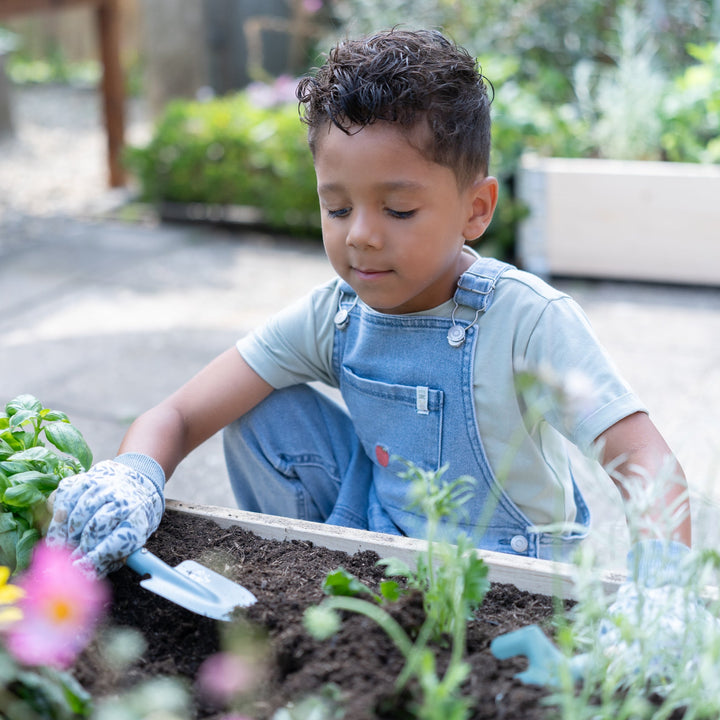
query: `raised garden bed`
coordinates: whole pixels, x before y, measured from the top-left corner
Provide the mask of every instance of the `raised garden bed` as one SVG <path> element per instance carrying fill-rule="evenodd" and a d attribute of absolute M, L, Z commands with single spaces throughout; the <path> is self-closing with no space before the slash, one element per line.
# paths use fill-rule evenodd
<path fill-rule="evenodd" d="M 589 159 L 542 158 L 529 155 L 522 158 L 517 178 L 518 197 L 529 209 L 529 215 L 520 223 L 517 252 L 519 261 L 525 269 L 541 275 L 564 276 L 716 286 L 720 285 L 720 248 L 716 229 L 720 220 L 717 198 L 720 192 L 720 170 L 717 166 L 686 163 Z"/>
<path fill-rule="evenodd" d="M 341 689 L 345 718 L 407 718 L 408 693 L 395 694 L 394 681 L 403 666 L 403 657 L 381 629 L 362 616 L 348 615 L 339 634 L 330 641 L 313 641 L 302 625 L 303 610 L 322 601 L 322 583 L 327 573 L 341 566 L 374 587 L 383 578 L 383 569 L 375 564 L 380 555 L 410 558 L 423 543 L 413 540 L 223 509 L 188 505 L 171 501 L 165 519 L 147 546 L 172 565 L 190 558 L 204 562 L 248 587 L 258 597 L 258 603 L 242 613 L 268 636 L 270 661 L 267 674 L 256 690 L 251 716 L 259 720 L 271 718 L 276 709 L 309 694 L 318 693 L 331 682 Z M 542 689 L 521 684 L 513 676 L 524 667 L 521 659 L 499 662 L 489 651 L 489 642 L 499 634 L 530 623 L 548 624 L 555 607 L 549 593 L 570 595 L 571 586 L 569 568 L 544 561 L 513 558 L 495 553 L 483 553 L 490 567 L 491 590 L 469 626 L 466 656 L 473 669 L 463 691 L 474 700 L 473 718 L 546 718 Z M 111 576 L 114 596 L 110 624 L 140 628 L 149 642 L 142 660 L 120 678 L 99 671 L 97 647 L 91 646 L 76 666 L 76 675 L 96 698 L 156 675 L 180 675 L 192 682 L 202 662 L 221 648 L 220 626 L 213 621 L 193 614 L 139 587 L 137 576 L 125 568 Z M 416 595 L 401 600 L 391 613 L 409 633 L 420 625 L 423 611 Z M 212 718 L 221 710 L 196 693 L 193 698 L 196 718 Z M 438 666 L 448 661 L 444 649 L 438 649 Z"/>

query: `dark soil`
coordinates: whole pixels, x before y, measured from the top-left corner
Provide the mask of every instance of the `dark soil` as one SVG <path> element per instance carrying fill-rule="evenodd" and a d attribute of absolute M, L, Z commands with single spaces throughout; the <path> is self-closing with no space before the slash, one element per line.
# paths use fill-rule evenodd
<path fill-rule="evenodd" d="M 276 709 L 322 689 L 331 682 L 341 688 L 345 719 L 356 720 L 375 718 L 408 718 L 409 690 L 397 695 L 393 684 L 403 665 L 402 657 L 383 631 L 365 617 L 347 613 L 339 634 L 327 642 L 315 642 L 302 627 L 303 610 L 323 600 L 321 585 L 327 573 L 341 566 L 374 587 L 385 576 L 374 552 L 361 552 L 351 556 L 303 542 L 265 540 L 239 528 L 222 529 L 211 521 L 169 511 L 147 547 L 173 566 L 188 558 L 202 562 L 248 587 L 259 599 L 255 605 L 241 612 L 253 625 L 263 629 L 269 641 L 268 671 L 256 693 L 253 715 L 258 720 L 270 719 Z M 97 698 L 149 678 L 161 675 L 182 676 L 191 683 L 204 659 L 221 649 L 220 632 L 230 625 L 198 616 L 140 587 L 138 576 L 125 567 L 110 577 L 114 596 L 108 624 L 140 628 L 149 643 L 142 659 L 120 678 L 103 671 L 92 643 L 75 667 L 76 678 Z M 473 670 L 464 690 L 473 702 L 472 720 L 503 718 L 534 720 L 548 717 L 542 689 L 521 684 L 513 676 L 527 665 L 522 658 L 499 662 L 489 651 L 490 640 L 502 633 L 530 623 L 548 624 L 553 612 L 552 598 L 519 591 L 512 585 L 494 585 L 468 628 L 467 659 Z M 410 634 L 424 619 L 420 597 L 410 595 L 393 605 L 392 614 Z M 193 697 L 196 719 L 220 716 L 220 709 L 197 693 Z M 443 669 L 447 653 L 438 649 L 438 667 Z"/>

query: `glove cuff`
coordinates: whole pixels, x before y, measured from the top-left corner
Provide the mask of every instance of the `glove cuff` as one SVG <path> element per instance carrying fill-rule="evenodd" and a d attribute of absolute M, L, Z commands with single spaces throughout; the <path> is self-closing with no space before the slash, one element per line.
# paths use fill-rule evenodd
<path fill-rule="evenodd" d="M 147 455 L 136 452 L 126 452 L 116 457 L 115 461 L 128 467 L 140 473 L 150 480 L 155 487 L 160 497 L 164 499 L 165 474 L 162 468 L 154 459 Z"/>
<path fill-rule="evenodd" d="M 627 565 L 630 578 L 640 585 L 647 587 L 658 587 L 670 584 L 683 584 L 682 562 L 691 550 L 683 543 L 658 539 L 639 540 L 631 549 L 627 556 Z"/>

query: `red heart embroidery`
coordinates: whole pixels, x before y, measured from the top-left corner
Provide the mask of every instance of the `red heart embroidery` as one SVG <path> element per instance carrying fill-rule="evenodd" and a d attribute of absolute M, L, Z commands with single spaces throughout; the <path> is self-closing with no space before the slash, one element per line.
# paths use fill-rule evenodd
<path fill-rule="evenodd" d="M 387 467 L 389 463 L 389 454 L 388 449 L 381 445 L 377 444 L 375 450 L 376 457 L 379 463 L 383 467 Z"/>

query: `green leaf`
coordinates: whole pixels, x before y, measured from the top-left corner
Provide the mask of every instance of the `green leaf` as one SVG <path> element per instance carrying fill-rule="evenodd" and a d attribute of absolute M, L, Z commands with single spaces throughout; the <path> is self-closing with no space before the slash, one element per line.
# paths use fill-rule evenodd
<path fill-rule="evenodd" d="M 0 436 L 0 458 L 4 459 L 15 452 L 16 450 L 4 437 Z M 12 439 L 11 435 L 8 439 Z"/>
<path fill-rule="evenodd" d="M 328 574 L 323 584 L 323 591 L 328 595 L 354 597 L 361 594 L 373 594 L 360 580 L 340 566 L 338 569 Z"/>
<path fill-rule="evenodd" d="M 16 529 L 18 525 L 13 513 L 11 512 L 0 512 L 0 534 L 10 531 L 12 531 Z"/>
<path fill-rule="evenodd" d="M 57 453 L 43 446 L 36 446 L 13 454 L 7 460 L 0 464 L 1 467 L 7 472 L 9 468 L 5 467 L 5 463 L 22 463 L 27 465 L 26 470 L 34 470 L 46 473 L 56 473 L 61 460 Z"/>
<path fill-rule="evenodd" d="M 30 507 L 45 500 L 45 495 L 35 487 L 27 483 L 23 483 L 18 485 L 8 488 L 3 495 L 2 499 L 5 504 L 12 507 L 20 507 L 18 508 Z"/>
<path fill-rule="evenodd" d="M 46 422 L 57 421 L 69 422 L 69 418 L 64 412 L 47 409 L 43 409 L 40 413 L 41 418 Z"/>
<path fill-rule="evenodd" d="M 92 453 L 88 445 L 80 432 L 72 425 L 66 422 L 58 421 L 45 426 L 43 429 L 48 440 L 56 447 L 60 450 L 78 459 L 85 471 L 92 465 Z"/>
<path fill-rule="evenodd" d="M 6 475 L 11 476 L 31 471 L 33 471 L 33 467 L 31 462 L 26 460 L 8 460 L 0 462 L 0 468 Z"/>
<path fill-rule="evenodd" d="M 21 394 L 6 404 L 5 409 L 8 415 L 9 416 L 13 416 L 17 413 L 23 411 L 29 411 L 34 415 L 40 412 L 43 407 L 39 400 L 35 396 L 28 394 Z"/>
<path fill-rule="evenodd" d="M 58 682 L 61 684 L 67 705 L 71 712 L 79 716 L 88 717 L 93 709 L 93 701 L 91 696 L 70 673 L 54 671 L 57 673 Z"/>
<path fill-rule="evenodd" d="M 60 479 L 59 476 L 53 473 L 49 473 L 33 470 L 26 472 L 20 473 L 9 478 L 9 482 L 10 488 L 15 488 L 24 485 L 28 485 L 40 491 L 46 496 L 56 489 Z"/>
<path fill-rule="evenodd" d="M 465 597 L 471 606 L 479 606 L 490 588 L 490 582 L 488 578 L 489 569 L 486 563 L 480 558 L 476 556 L 471 556 L 465 572 Z"/>
<path fill-rule="evenodd" d="M 413 571 L 406 563 L 399 559 L 394 557 L 380 559 L 377 563 L 377 565 L 385 565 L 385 575 L 388 577 L 400 577 L 409 578 L 413 577 L 415 573 Z"/>
<path fill-rule="evenodd" d="M 0 516 L 0 564 L 9 568 L 14 571 L 16 564 L 16 548 L 18 539 L 20 534 L 17 529 L 17 523 L 13 522 L 11 513 L 2 513 Z"/>
<path fill-rule="evenodd" d="M 53 464 L 57 464 L 57 455 L 50 450 L 43 446 L 35 446 L 14 453 L 8 460 L 10 461 L 27 460 Z"/>
<path fill-rule="evenodd" d="M 391 602 L 395 602 L 400 598 L 403 593 L 398 582 L 391 580 L 387 580 L 380 583 L 380 593 L 382 597 Z"/>
<path fill-rule="evenodd" d="M 6 431 L 0 436 L 0 440 L 2 443 L 2 453 L 5 454 L 5 447 L 10 448 L 11 453 L 22 450 L 25 446 L 23 442 L 19 441 L 16 436 L 17 432 Z"/>
<path fill-rule="evenodd" d="M 20 409 L 10 417 L 9 425 L 11 429 L 20 427 L 24 423 L 37 417 L 37 413 L 36 413 L 31 410 L 24 409 Z"/>
<path fill-rule="evenodd" d="M 20 572 L 29 566 L 32 556 L 33 550 L 40 538 L 40 531 L 34 528 L 30 528 L 23 533 L 19 538 L 16 545 L 16 572 Z"/>
<path fill-rule="evenodd" d="M 329 639 L 339 631 L 341 625 L 341 621 L 338 613 L 332 609 L 322 605 L 320 606 L 311 606 L 306 609 L 303 618 L 303 624 L 305 628 L 313 638 L 320 641 Z"/>

